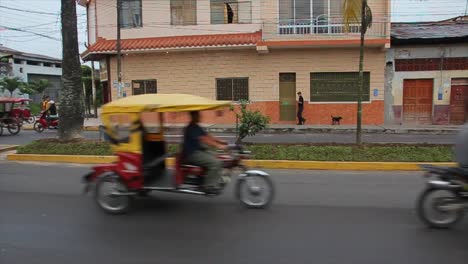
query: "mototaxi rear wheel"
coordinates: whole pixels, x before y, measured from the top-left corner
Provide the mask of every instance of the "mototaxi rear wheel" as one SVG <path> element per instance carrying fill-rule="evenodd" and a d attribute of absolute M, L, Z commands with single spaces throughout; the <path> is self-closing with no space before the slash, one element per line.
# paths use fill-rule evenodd
<path fill-rule="evenodd" d="M 117 175 L 107 175 L 99 179 L 96 185 L 95 192 L 95 200 L 98 206 L 107 213 L 112 214 L 123 214 L 128 212 L 132 203 L 133 197 L 128 195 L 117 195 L 120 193 L 128 193 L 128 189 L 126 185 L 121 181 Z"/>

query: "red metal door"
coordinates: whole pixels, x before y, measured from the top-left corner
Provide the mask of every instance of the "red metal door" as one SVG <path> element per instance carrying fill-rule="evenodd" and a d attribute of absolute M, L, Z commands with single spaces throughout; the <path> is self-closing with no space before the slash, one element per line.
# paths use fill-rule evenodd
<path fill-rule="evenodd" d="M 468 79 L 452 79 L 451 91 L 450 112 L 450 123 L 457 125 L 465 123 L 466 116 L 465 115 L 465 99 L 468 95 Z"/>
<path fill-rule="evenodd" d="M 403 91 L 403 123 L 408 124 L 420 124 L 424 125 L 433 123 L 432 122 L 433 90 L 433 79 L 416 79 L 414 80 L 404 80 Z"/>

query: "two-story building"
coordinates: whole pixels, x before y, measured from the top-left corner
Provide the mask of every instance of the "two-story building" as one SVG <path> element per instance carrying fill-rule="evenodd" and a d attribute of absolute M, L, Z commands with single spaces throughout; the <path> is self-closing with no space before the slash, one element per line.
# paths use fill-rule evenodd
<path fill-rule="evenodd" d="M 245 99 L 252 102 L 252 108 L 259 109 L 271 118 L 272 123 L 294 123 L 296 115 L 296 92 L 301 91 L 306 101 L 304 116 L 309 124 L 330 124 L 331 116 L 343 116 L 342 124 L 354 124 L 356 120 L 356 103 L 359 56 L 359 25 L 352 25 L 349 31 L 345 31 L 342 15 L 343 0 L 122 0 L 121 16 L 122 78 L 123 85 L 118 86 L 116 46 L 117 26 L 117 0 L 80 0 L 79 3 L 87 8 L 88 24 L 88 48 L 82 55 L 82 59 L 99 61 L 106 100 L 114 100 L 120 97 L 145 93 L 188 93 L 221 100 L 235 100 Z M 382 124 L 384 120 L 384 83 L 385 53 L 390 44 L 390 0 L 376 0 L 369 2 L 374 14 L 374 23 L 366 37 L 365 60 L 365 87 L 363 105 L 363 123 L 368 124 Z M 204 116 L 204 123 L 232 123 L 235 119 L 233 113 L 221 116 L 211 113 Z M 170 122 L 182 121 L 178 115 L 172 115 Z"/>
<path fill-rule="evenodd" d="M 61 79 L 62 73 L 62 60 L 38 54 L 26 53 L 0 45 L 0 78 L 7 77 L 17 77 L 24 82 L 32 82 L 44 79 L 49 81 L 50 85 L 44 92 L 45 95 L 48 95 L 55 99 L 59 99 L 60 91 L 63 86 Z M 36 102 L 41 102 L 42 95 L 34 94 L 31 99 Z M 17 97 L 21 96 L 18 90 L 12 95 Z M 9 92 L 5 92 L 4 96 L 10 96 Z"/>

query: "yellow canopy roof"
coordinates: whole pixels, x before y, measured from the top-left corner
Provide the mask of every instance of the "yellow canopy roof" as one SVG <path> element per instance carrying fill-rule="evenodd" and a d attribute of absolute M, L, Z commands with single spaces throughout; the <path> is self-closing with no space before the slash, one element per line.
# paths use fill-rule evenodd
<path fill-rule="evenodd" d="M 103 114 L 118 113 L 132 113 L 148 111 L 157 112 L 182 112 L 197 111 L 212 110 L 228 106 L 232 103 L 229 101 L 218 101 L 192 95 L 184 94 L 142 94 L 144 95 L 139 95 L 127 97 L 110 102 L 102 107 Z"/>

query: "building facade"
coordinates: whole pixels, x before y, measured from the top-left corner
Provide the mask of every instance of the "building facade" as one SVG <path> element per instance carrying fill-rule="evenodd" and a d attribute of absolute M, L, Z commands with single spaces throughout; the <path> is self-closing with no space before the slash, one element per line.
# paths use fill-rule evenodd
<path fill-rule="evenodd" d="M 434 124 L 438 125 L 461 124 L 465 122 L 464 100 L 468 95 L 468 17 L 458 17 L 448 20 L 436 22 L 414 23 L 393 23 L 392 28 L 392 47 L 387 53 L 386 86 L 386 124 L 412 124 L 421 125 Z"/>
<path fill-rule="evenodd" d="M 190 93 L 214 99 L 237 101 L 243 99 L 251 101 L 251 107 L 260 110 L 271 118 L 272 123 L 294 123 L 296 119 L 296 92 L 301 91 L 306 101 L 304 115 L 308 124 L 331 124 L 331 116 L 343 116 L 342 124 L 354 124 L 356 120 L 357 81 L 359 61 L 359 25 L 352 25 L 347 32 L 343 24 L 342 11 L 342 1 L 316 0 L 253 0 L 249 1 L 201 0 L 122 0 L 121 16 L 122 84 L 118 85 L 116 49 L 117 13 L 116 0 L 80 0 L 80 4 L 87 7 L 89 49 L 82 55 L 83 59 L 99 61 L 106 102 L 122 97 L 144 93 Z M 363 105 L 364 124 L 382 124 L 384 120 L 384 71 L 386 49 L 390 46 L 389 0 L 370 1 L 375 23 L 366 35 L 365 62 L 365 87 Z M 205 123 L 231 123 L 235 121 L 234 114 L 219 116 L 214 113 L 207 113 Z M 171 121 L 178 122 L 184 120 L 173 114 Z"/>
<path fill-rule="evenodd" d="M 58 100 L 62 86 L 61 76 L 62 76 L 61 60 L 37 54 L 25 53 L 9 48 L 0 45 L 0 57 L 1 61 L 0 66 L 0 78 L 7 77 L 17 77 L 24 82 L 33 82 L 41 79 L 45 79 L 49 81 L 51 85 L 43 94 L 48 95 Z M 41 95 L 31 95 L 34 102 L 41 102 Z M 26 95 L 20 95 L 18 90 L 12 95 L 17 97 Z M 9 92 L 5 91 L 3 96 L 10 96 Z"/>

